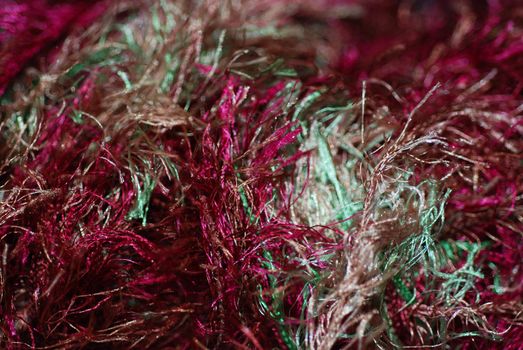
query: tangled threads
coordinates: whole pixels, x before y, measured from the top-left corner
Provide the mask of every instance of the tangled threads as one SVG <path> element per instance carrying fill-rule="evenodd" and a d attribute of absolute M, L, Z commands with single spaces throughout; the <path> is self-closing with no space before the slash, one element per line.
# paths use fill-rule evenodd
<path fill-rule="evenodd" d="M 0 348 L 17 349 L 400 349 L 404 348 L 479 349 L 523 349 L 523 157 L 523 6 L 520 1 L 272 0 L 6 1 L 0 12 Z"/>

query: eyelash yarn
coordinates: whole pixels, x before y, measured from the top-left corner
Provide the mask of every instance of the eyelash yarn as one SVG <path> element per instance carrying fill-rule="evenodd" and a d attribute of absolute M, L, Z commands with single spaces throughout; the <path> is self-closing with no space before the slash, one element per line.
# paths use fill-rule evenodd
<path fill-rule="evenodd" d="M 8 349 L 465 349 L 523 349 L 523 223 L 522 219 L 523 167 L 523 5 L 517 0 L 460 1 L 368 0 L 271 0 L 7 1 L 0 11 L 0 347 Z"/>

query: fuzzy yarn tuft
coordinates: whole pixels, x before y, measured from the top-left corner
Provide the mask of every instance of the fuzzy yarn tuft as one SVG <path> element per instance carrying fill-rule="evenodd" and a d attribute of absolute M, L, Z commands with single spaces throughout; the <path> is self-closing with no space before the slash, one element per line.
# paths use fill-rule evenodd
<path fill-rule="evenodd" d="M 523 4 L 518 0 L 138 0 L 98 1 L 4 0 L 0 14 L 0 348 L 17 349 L 493 349 L 523 350 Z"/>

